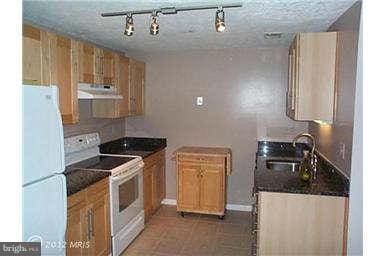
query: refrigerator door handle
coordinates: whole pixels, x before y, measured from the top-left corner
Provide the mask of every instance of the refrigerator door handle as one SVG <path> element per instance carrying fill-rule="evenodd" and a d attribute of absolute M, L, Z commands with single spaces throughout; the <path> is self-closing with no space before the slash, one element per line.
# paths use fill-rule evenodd
<path fill-rule="evenodd" d="M 64 237 L 63 236 L 63 241 L 65 241 L 66 232 L 67 224 L 67 192 L 66 181 L 66 177 L 63 175 L 57 175 L 61 178 L 62 184 L 62 193 L 63 201 L 62 199 L 63 205 L 63 209 L 64 211 L 63 216 L 63 220 L 62 233 Z"/>
<path fill-rule="evenodd" d="M 57 123 L 57 127 L 59 132 L 58 136 L 59 134 L 60 147 L 61 153 L 60 151 L 61 159 L 61 170 L 65 170 L 65 161 L 64 142 L 64 137 L 63 130 L 62 126 L 63 126 L 62 122 L 61 113 L 59 107 L 58 93 L 58 89 L 57 86 L 51 86 L 52 90 L 53 102 L 52 100 L 57 117 L 58 118 L 54 119 Z"/>

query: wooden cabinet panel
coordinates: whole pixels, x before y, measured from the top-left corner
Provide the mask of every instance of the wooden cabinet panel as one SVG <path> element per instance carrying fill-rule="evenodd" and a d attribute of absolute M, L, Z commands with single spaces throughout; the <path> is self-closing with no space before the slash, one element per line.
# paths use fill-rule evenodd
<path fill-rule="evenodd" d="M 91 219 L 93 227 L 93 232 L 94 238 L 92 246 L 93 250 L 93 255 L 108 255 L 111 249 L 110 238 L 110 229 L 109 206 L 109 199 L 108 194 L 104 194 L 99 198 L 92 204 L 92 217 Z"/>
<path fill-rule="evenodd" d="M 199 209 L 200 207 L 199 203 L 200 191 L 200 170 L 201 170 L 199 165 L 187 164 L 179 164 L 177 172 L 177 184 L 178 188 L 177 199 L 177 211 L 185 211 Z"/>
<path fill-rule="evenodd" d="M 129 115 L 129 100 L 130 96 L 129 85 L 130 70 L 129 67 L 130 63 L 130 59 L 121 55 L 113 54 L 112 59 L 106 60 L 109 58 L 107 54 L 104 57 L 104 63 L 109 63 L 108 65 L 112 64 L 114 67 L 109 69 L 104 75 L 104 81 L 113 81 L 117 89 L 118 94 L 122 95 L 124 99 L 118 100 L 98 100 L 92 102 L 93 110 L 93 116 L 101 118 L 116 118 L 125 117 Z M 113 70 L 114 74 L 108 75 L 108 72 L 112 72 Z M 106 77 L 107 75 L 112 77 Z M 106 67 L 106 64 L 103 65 Z"/>
<path fill-rule="evenodd" d="M 149 220 L 150 216 L 154 214 L 160 206 L 162 201 L 165 197 L 165 149 L 158 152 L 143 159 L 144 163 L 143 179 L 144 187 L 144 203 L 145 221 Z"/>
<path fill-rule="evenodd" d="M 129 102 L 130 94 L 129 90 L 130 68 L 130 59 L 123 56 L 119 56 L 119 63 L 118 70 L 119 68 L 118 76 L 119 80 L 118 81 L 118 90 L 119 94 L 123 96 L 123 99 L 118 101 L 117 102 L 119 117 L 125 117 L 129 115 Z"/>
<path fill-rule="evenodd" d="M 217 165 L 219 166 L 213 165 L 201 165 L 202 174 L 201 178 L 200 199 L 200 206 L 201 210 L 210 213 L 224 212 L 223 204 L 224 198 L 224 187 L 225 177 L 223 169 L 223 166 Z"/>
<path fill-rule="evenodd" d="M 79 82 L 84 83 L 95 83 L 95 64 L 94 66 L 95 56 L 94 47 L 91 45 L 84 43 L 80 43 L 79 50 Z"/>
<path fill-rule="evenodd" d="M 77 59 L 77 42 L 68 38 L 64 37 L 23 24 L 23 83 L 27 84 L 46 85 L 54 85 L 58 86 L 59 94 L 59 106 L 62 118 L 64 124 L 70 124 L 77 123 L 79 118 L 77 96 L 77 78 L 78 74 Z"/>
<path fill-rule="evenodd" d="M 303 121 L 314 120 L 318 120 L 332 123 L 333 121 L 335 102 L 335 94 L 337 70 L 337 32 L 320 32 L 318 33 L 301 33 L 297 34 L 289 49 L 289 60 L 287 100 L 287 115 L 293 119 Z"/>
<path fill-rule="evenodd" d="M 111 251 L 110 214 L 109 197 L 109 184 L 108 177 L 75 194 L 68 197 L 68 218 L 66 236 L 67 246 L 66 255 L 109 255 Z M 81 244 L 77 243 L 75 246 L 75 242 L 81 242 Z"/>
<path fill-rule="evenodd" d="M 231 156 L 231 150 L 227 148 L 186 147 L 182 147 L 175 151 L 177 170 L 177 211 L 184 212 L 190 212 L 219 215 L 223 217 L 225 213 L 226 189 L 226 173 L 228 176 L 231 172 L 230 160 Z"/>
<path fill-rule="evenodd" d="M 281 193 L 259 192 L 259 232 L 258 239 L 259 251 L 258 255 L 343 255 L 345 233 L 345 219 L 347 198 L 341 197 Z"/>
<path fill-rule="evenodd" d="M 57 73 L 57 83 L 56 83 L 59 88 L 60 110 L 64 124 L 71 124 L 79 122 L 79 116 L 77 94 L 78 61 L 77 57 L 78 51 L 78 42 L 65 37 L 57 36 L 56 39 L 55 55 L 56 59 L 56 64 L 55 68 L 51 68 Z"/>
<path fill-rule="evenodd" d="M 152 169 L 150 168 L 146 168 L 145 166 L 143 177 L 143 183 L 144 205 L 145 221 L 148 221 L 149 218 L 152 213 L 152 193 L 153 195 L 152 188 Z"/>
<path fill-rule="evenodd" d="M 166 181 L 165 164 L 165 152 L 163 152 L 163 155 L 160 161 L 159 168 L 159 173 L 160 171 L 159 178 L 159 190 L 158 199 L 160 205 L 162 201 L 165 197 L 166 193 Z"/>
<path fill-rule="evenodd" d="M 103 70 L 102 69 L 103 77 L 103 84 L 110 84 L 115 85 L 115 71 L 114 58 L 115 54 L 109 51 L 105 50 L 103 50 L 103 62 L 102 66 Z"/>
<path fill-rule="evenodd" d="M 89 243 L 87 236 L 87 215 L 86 217 L 87 209 L 85 199 L 85 197 L 79 198 L 75 205 L 71 206 L 70 202 L 68 202 L 67 222 L 66 237 L 67 246 L 66 249 L 66 255 L 77 255 L 81 256 L 83 255 L 87 255 L 86 248 Z"/>
<path fill-rule="evenodd" d="M 130 91 L 129 89 L 130 95 L 130 115 L 143 115 L 144 113 L 144 95 L 145 73 L 145 63 L 135 60 L 131 59 L 130 68 Z"/>
<path fill-rule="evenodd" d="M 31 26 L 24 24 L 23 27 L 22 48 L 23 46 L 22 71 L 23 84 L 43 85 L 52 85 L 50 69 L 51 65 L 51 47 L 52 33 L 40 30 Z"/>

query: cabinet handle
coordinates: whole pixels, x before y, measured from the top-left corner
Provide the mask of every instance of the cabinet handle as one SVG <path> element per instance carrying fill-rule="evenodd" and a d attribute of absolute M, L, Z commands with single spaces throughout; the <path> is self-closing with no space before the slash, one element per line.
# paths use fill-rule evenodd
<path fill-rule="evenodd" d="M 94 238 L 94 216 L 93 209 L 90 209 L 90 237 L 93 236 Z"/>
<path fill-rule="evenodd" d="M 90 214 L 90 210 L 88 210 L 87 213 L 87 240 L 89 241 L 91 238 L 91 229 L 90 225 L 91 227 L 91 222 L 90 217 L 91 219 Z"/>

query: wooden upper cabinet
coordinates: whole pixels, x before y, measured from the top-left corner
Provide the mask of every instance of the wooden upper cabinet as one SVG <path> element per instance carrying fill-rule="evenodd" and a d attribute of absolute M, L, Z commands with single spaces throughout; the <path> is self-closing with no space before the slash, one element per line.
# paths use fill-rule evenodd
<path fill-rule="evenodd" d="M 105 50 L 103 50 L 102 59 L 102 66 L 103 80 L 103 84 L 108 84 L 115 85 L 115 73 L 114 56 L 117 55 L 112 52 Z"/>
<path fill-rule="evenodd" d="M 22 65 L 22 76 L 23 84 L 36 85 L 51 85 L 50 62 L 50 50 L 52 35 L 52 33 L 40 30 L 31 26 L 24 24 L 23 27 L 22 45 L 23 49 Z"/>
<path fill-rule="evenodd" d="M 104 81 L 112 81 L 114 86 L 116 86 L 118 94 L 123 96 L 123 99 L 119 100 L 98 100 L 92 102 L 93 110 L 93 117 L 106 118 L 116 118 L 125 117 L 129 115 L 129 83 L 130 71 L 129 67 L 130 63 L 130 59 L 121 55 L 113 54 L 109 55 L 104 53 L 104 65 L 105 69 L 104 76 Z"/>
<path fill-rule="evenodd" d="M 115 72 L 114 57 L 115 53 L 94 46 L 86 43 L 80 43 L 79 56 L 79 63 L 80 61 L 79 70 L 79 82 L 84 83 L 99 84 L 103 84 L 114 85 L 115 81 Z"/>
<path fill-rule="evenodd" d="M 77 61 L 78 42 L 65 37 L 59 36 L 53 33 L 38 29 L 28 25 L 24 24 L 23 29 L 23 84 L 46 85 L 57 85 L 59 93 L 59 106 L 62 118 L 64 124 L 70 124 L 77 123 L 79 119 L 77 97 L 78 59 Z"/>
<path fill-rule="evenodd" d="M 79 43 L 79 53 L 78 51 L 79 57 L 79 68 L 78 81 L 82 83 L 95 83 L 95 48 L 91 45 L 84 43 Z"/>
<path fill-rule="evenodd" d="M 60 110 L 64 124 L 71 124 L 79 122 L 79 116 L 77 94 L 78 61 L 78 51 L 79 43 L 71 39 L 65 37 L 57 36 L 56 41 L 55 50 L 56 64 L 56 68 L 50 69 L 57 74 L 57 84 L 59 88 Z"/>
<path fill-rule="evenodd" d="M 130 115 L 143 115 L 144 113 L 144 106 L 145 74 L 145 63 L 135 60 L 131 59 L 130 68 L 130 85 L 129 89 L 130 93 Z"/>
<path fill-rule="evenodd" d="M 288 62 L 288 79 L 287 102 L 287 115 L 294 120 L 305 121 L 310 121 L 317 120 L 329 123 L 332 123 L 334 118 L 335 99 L 337 68 L 337 32 L 322 32 L 318 33 L 301 33 L 297 34 L 289 49 Z"/>

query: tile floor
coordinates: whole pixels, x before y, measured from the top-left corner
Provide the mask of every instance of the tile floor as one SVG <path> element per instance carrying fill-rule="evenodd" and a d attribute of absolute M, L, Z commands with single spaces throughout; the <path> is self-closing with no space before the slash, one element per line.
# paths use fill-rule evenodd
<path fill-rule="evenodd" d="M 186 213 L 184 218 L 179 215 L 176 211 L 176 206 L 171 206 L 163 205 L 149 221 L 143 231 L 122 254 L 124 256 L 132 255 L 153 256 L 204 256 L 212 255 L 229 256 L 235 256 L 250 255 L 251 245 L 251 237 L 250 233 L 251 221 L 251 217 L 249 212 L 232 211 L 227 211 L 224 220 L 220 220 L 217 216 Z"/>

